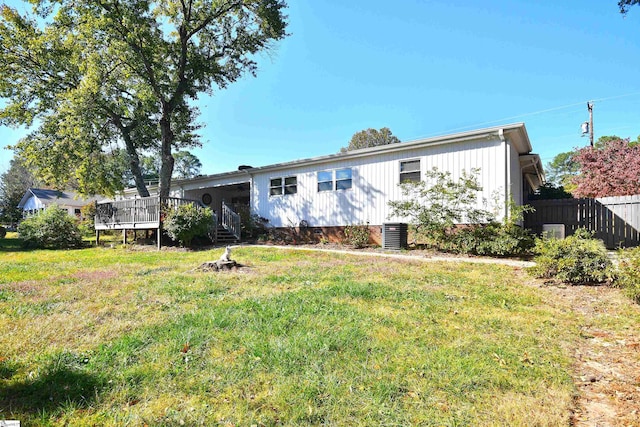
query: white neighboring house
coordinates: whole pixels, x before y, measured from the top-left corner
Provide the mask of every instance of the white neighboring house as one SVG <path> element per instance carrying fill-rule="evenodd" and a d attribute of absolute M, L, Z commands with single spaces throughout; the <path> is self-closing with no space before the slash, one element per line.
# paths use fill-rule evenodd
<path fill-rule="evenodd" d="M 94 197 L 88 198 L 84 198 L 71 191 L 63 191 L 48 189 L 29 188 L 25 193 L 18 206 L 23 212 L 23 217 L 27 217 L 47 208 L 49 206 L 53 204 L 67 211 L 69 215 L 80 217 L 81 213 L 81 208 L 87 204 L 98 200 Z"/>
<path fill-rule="evenodd" d="M 533 152 L 524 123 L 517 123 L 413 141 L 356 150 L 319 157 L 259 167 L 242 167 L 235 171 L 174 181 L 172 187 L 172 196 L 199 200 L 220 214 L 223 201 L 237 210 L 243 208 L 267 220 L 270 225 L 276 227 L 298 226 L 302 223 L 316 229 L 318 235 L 325 233 L 331 228 L 368 223 L 376 228 L 386 222 L 401 222 L 407 219 L 390 217 L 389 201 L 402 199 L 399 183 L 407 179 L 414 180 L 424 179 L 425 172 L 434 168 L 451 173 L 454 179 L 458 179 L 463 171 L 479 170 L 478 178 L 483 189 L 478 198 L 479 202 L 490 200 L 499 206 L 499 220 L 505 213 L 511 197 L 518 204 L 525 203 L 527 195 L 544 183 L 544 172 L 539 156 Z M 374 231 L 374 240 L 380 239 Z"/>

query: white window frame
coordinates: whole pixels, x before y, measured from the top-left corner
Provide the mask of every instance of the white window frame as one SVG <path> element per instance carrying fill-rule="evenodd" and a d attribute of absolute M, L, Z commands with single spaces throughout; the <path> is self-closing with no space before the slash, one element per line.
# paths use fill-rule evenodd
<path fill-rule="evenodd" d="M 290 195 L 297 194 L 297 176 L 288 176 L 274 177 L 269 179 L 269 197 L 277 197 L 286 196 Z M 292 179 L 295 180 L 294 183 L 290 183 Z M 289 183 L 286 182 L 289 180 Z"/>
<path fill-rule="evenodd" d="M 340 191 L 345 191 L 353 189 L 353 167 L 347 167 L 345 168 L 339 168 L 335 169 L 318 171 L 316 174 L 317 180 L 317 192 Z M 339 177 L 340 173 L 344 171 L 348 171 L 348 178 Z M 348 181 L 348 187 L 338 188 Z M 324 175 L 322 179 L 320 174 Z"/>

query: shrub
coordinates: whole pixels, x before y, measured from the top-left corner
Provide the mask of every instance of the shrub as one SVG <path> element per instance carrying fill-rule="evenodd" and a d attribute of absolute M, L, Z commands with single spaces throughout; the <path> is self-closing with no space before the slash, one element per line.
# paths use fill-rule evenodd
<path fill-rule="evenodd" d="M 555 278 L 567 283 L 574 284 L 603 283 L 613 276 L 612 265 L 603 242 L 593 238 L 593 234 L 586 230 L 580 228 L 575 234 L 564 239 L 545 238 L 536 240 L 535 251 L 537 255 L 534 260 L 537 264 L 528 271 L 538 278 Z"/>
<path fill-rule="evenodd" d="M 345 227 L 344 232 L 345 238 L 345 242 L 357 248 L 363 248 L 369 244 L 370 232 L 368 222 L 367 224 L 353 225 L 349 225 Z"/>
<path fill-rule="evenodd" d="M 7 231 L 5 227 L 4 226 L 0 226 L 0 238 L 4 238 L 6 235 Z"/>
<path fill-rule="evenodd" d="M 55 205 L 51 205 L 43 211 L 36 215 L 30 217 L 23 220 L 18 227 L 19 236 L 22 240 L 24 246 L 31 248 L 48 248 L 57 249 L 74 248 L 82 246 L 82 239 L 80 231 L 77 224 L 77 219 Z"/>
<path fill-rule="evenodd" d="M 514 225 L 511 226 L 494 222 L 484 225 L 479 225 L 458 230 L 452 235 L 449 250 L 453 252 L 479 255 L 498 256 L 520 256 L 529 254 L 534 247 L 535 241 L 532 235 L 529 231 Z"/>
<path fill-rule="evenodd" d="M 620 250 L 618 254 L 620 261 L 618 268 L 616 281 L 615 284 L 623 289 L 627 295 L 637 303 L 640 303 L 640 247 L 635 248 Z"/>
<path fill-rule="evenodd" d="M 389 217 L 400 217 L 408 219 L 414 233 L 428 240 L 447 240 L 447 235 L 455 224 L 466 223 L 480 223 L 486 221 L 491 215 L 487 210 L 477 208 L 479 194 L 482 189 L 477 178 L 480 169 L 472 169 L 470 174 L 463 170 L 459 179 L 455 180 L 449 172 L 441 172 L 436 167 L 425 172 L 425 179 L 417 182 L 406 181 L 399 184 L 403 196 L 401 200 L 387 202 L 391 210 Z"/>
<path fill-rule="evenodd" d="M 184 246 L 189 246 L 194 238 L 199 237 L 207 237 L 214 229 L 213 212 L 208 208 L 204 208 L 190 203 L 181 205 L 176 209 L 168 211 L 165 216 L 163 226 L 169 237 Z"/>
<path fill-rule="evenodd" d="M 94 234 L 95 230 L 94 223 L 95 225 L 96 207 L 96 203 L 90 203 L 85 205 L 81 209 L 81 219 L 79 227 L 82 234 L 86 236 L 90 236 Z"/>

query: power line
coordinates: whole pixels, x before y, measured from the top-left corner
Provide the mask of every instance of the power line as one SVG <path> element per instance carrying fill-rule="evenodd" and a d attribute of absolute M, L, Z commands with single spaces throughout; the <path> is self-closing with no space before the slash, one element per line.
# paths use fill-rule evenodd
<path fill-rule="evenodd" d="M 635 92 L 626 94 L 587 100 L 570 104 L 522 114 L 484 122 L 451 129 L 430 135 L 430 136 L 434 136 L 446 134 L 471 128 L 475 128 L 500 122 L 506 122 L 512 120 L 546 113 L 566 109 L 572 107 L 583 105 L 587 102 L 599 102 L 633 96 L 640 95 L 640 92 Z M 412 140 L 421 138 L 411 138 Z"/>

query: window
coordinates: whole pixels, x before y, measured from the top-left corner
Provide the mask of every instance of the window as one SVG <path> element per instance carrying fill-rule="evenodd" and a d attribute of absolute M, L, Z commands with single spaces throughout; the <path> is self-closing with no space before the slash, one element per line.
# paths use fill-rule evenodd
<path fill-rule="evenodd" d="M 420 163 L 420 158 L 415 160 L 401 161 L 400 164 L 400 182 L 418 182 L 421 180 Z"/>
<path fill-rule="evenodd" d="M 288 195 L 297 193 L 297 177 L 293 176 L 295 177 L 285 177 L 284 180 L 284 194 Z"/>
<path fill-rule="evenodd" d="M 335 189 L 338 190 L 344 190 L 352 188 L 352 171 L 350 167 L 345 169 L 340 169 L 335 172 L 336 176 Z"/>
<path fill-rule="evenodd" d="M 297 194 L 297 177 L 293 176 L 291 177 L 283 177 L 273 178 L 270 180 L 269 195 L 272 196 Z"/>
<path fill-rule="evenodd" d="M 319 171 L 317 175 L 318 181 L 318 192 L 337 190 L 344 190 L 352 188 L 352 168 L 345 168 L 332 171 Z"/>
<path fill-rule="evenodd" d="M 333 188 L 333 171 L 321 171 L 317 173 L 318 181 L 318 192 L 327 191 L 331 191 Z"/>

